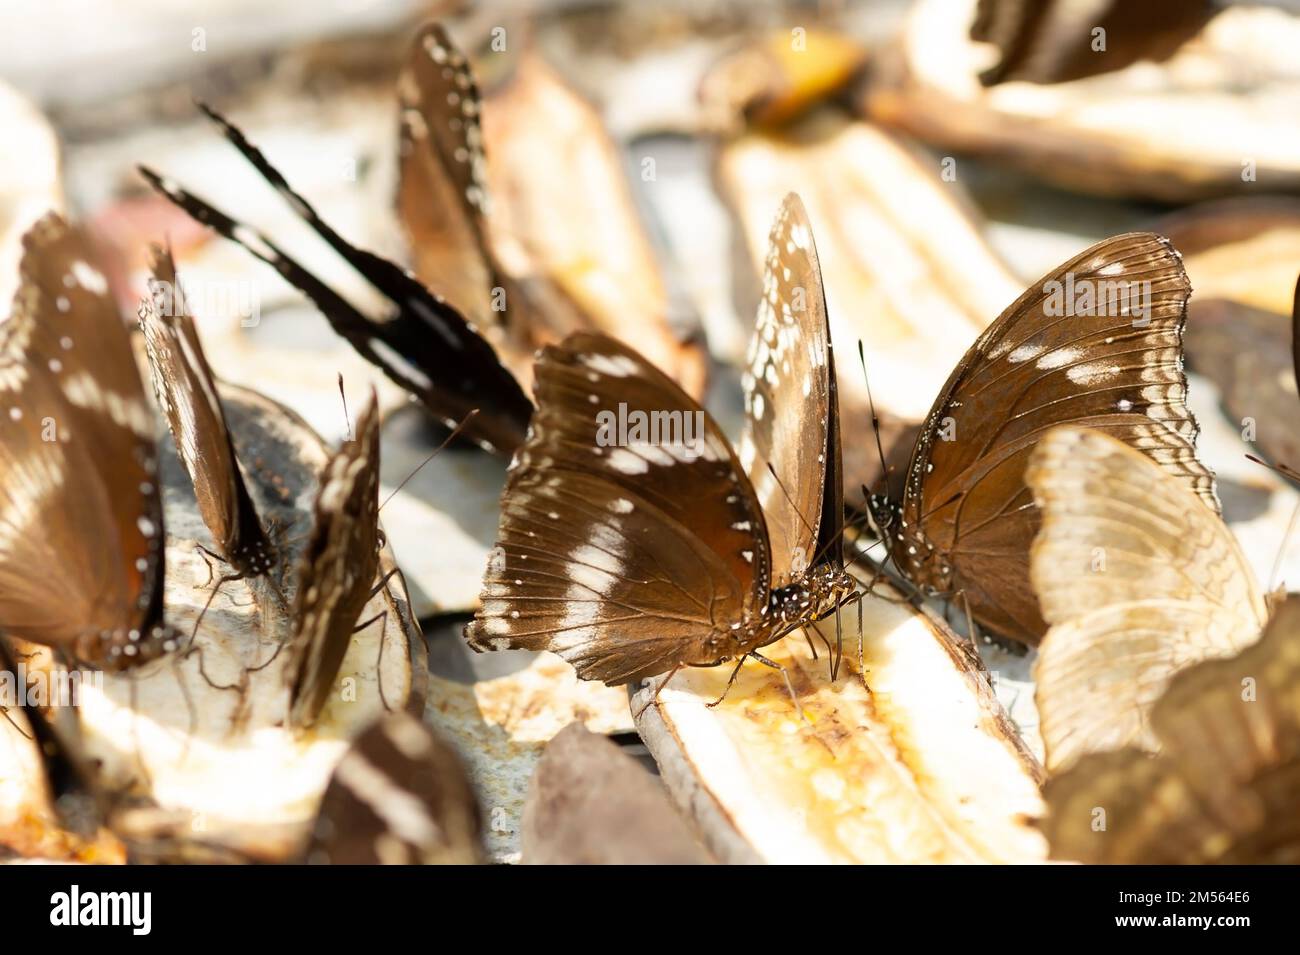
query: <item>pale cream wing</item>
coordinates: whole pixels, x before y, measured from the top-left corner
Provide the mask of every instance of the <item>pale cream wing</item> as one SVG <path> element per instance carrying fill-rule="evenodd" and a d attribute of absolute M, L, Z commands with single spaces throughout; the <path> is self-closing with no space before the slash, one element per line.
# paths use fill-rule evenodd
<path fill-rule="evenodd" d="M 1130 744 L 1152 751 L 1158 746 L 1149 726 L 1149 711 L 1175 672 L 1202 659 L 1229 655 L 1256 640 L 1266 618 L 1266 608 L 1251 570 L 1226 524 L 1183 484 L 1139 452 L 1100 432 L 1062 427 L 1049 433 L 1037 447 L 1025 474 L 1044 519 L 1031 551 L 1031 579 L 1050 629 L 1039 649 L 1036 696 L 1049 771 L 1064 767 L 1086 752 L 1111 750 Z"/>
<path fill-rule="evenodd" d="M 1300 791 L 1300 600 L 1284 603 L 1257 642 L 1233 657 L 1202 662 L 1176 675 L 1151 712 L 1151 722 L 1162 749 L 1155 757 L 1132 746 L 1116 752 L 1087 754 L 1066 772 L 1050 779 L 1043 790 L 1049 813 L 1039 825 L 1048 837 L 1053 858 L 1098 863 L 1181 864 L 1300 863 L 1300 814 L 1296 810 L 1296 793 Z"/>

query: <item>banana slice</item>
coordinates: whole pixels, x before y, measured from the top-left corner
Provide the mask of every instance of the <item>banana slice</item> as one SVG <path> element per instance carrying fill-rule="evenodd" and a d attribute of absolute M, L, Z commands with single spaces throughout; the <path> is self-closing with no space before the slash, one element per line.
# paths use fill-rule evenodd
<path fill-rule="evenodd" d="M 864 601 L 864 658 L 870 690 L 865 689 L 856 669 L 857 617 L 852 607 L 842 614 L 846 653 L 838 681 L 830 682 L 825 651 L 816 660 L 798 632 L 762 651 L 785 667 L 806 719 L 796 711 L 781 673 L 751 661 L 746 664 L 723 703 L 710 707 L 726 686 L 730 667 L 680 671 L 651 705 L 656 678 L 632 699 L 639 729 L 678 805 L 695 820 L 709 849 L 721 861 L 732 863 L 1031 863 L 1045 859 L 1046 843 L 1027 821 L 1042 811 L 1039 790 L 1042 772 L 993 694 L 988 675 L 962 641 L 931 615 L 891 600 L 898 596 L 878 587 L 889 599 L 870 597 Z M 834 643 L 836 630 L 832 621 L 817 626 Z"/>

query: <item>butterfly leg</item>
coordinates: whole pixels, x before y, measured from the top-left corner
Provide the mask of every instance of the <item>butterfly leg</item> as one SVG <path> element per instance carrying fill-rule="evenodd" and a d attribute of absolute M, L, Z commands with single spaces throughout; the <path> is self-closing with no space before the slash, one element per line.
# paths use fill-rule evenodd
<path fill-rule="evenodd" d="M 782 665 L 765 657 L 753 650 L 748 655 L 767 667 L 778 670 L 782 675 L 793 704 L 801 719 L 805 724 L 809 721 L 800 703 L 789 675 L 788 669 Z"/>
<path fill-rule="evenodd" d="M 386 586 L 389 580 L 394 576 L 399 573 L 399 568 L 394 567 L 383 576 L 370 592 L 368 599 L 372 599 L 380 593 Z M 362 629 L 362 626 L 358 626 L 357 630 Z"/>
<path fill-rule="evenodd" d="M 979 640 L 979 632 L 973 616 L 968 597 L 964 589 L 957 594 L 961 597 L 967 621 L 968 629 L 968 635 L 972 645 L 978 652 Z"/>
<path fill-rule="evenodd" d="M 870 693 L 871 689 L 866 679 L 865 650 L 864 602 L 868 593 L 860 591 L 855 594 L 853 599 L 857 606 L 858 639 L 857 644 L 857 655 L 859 666 L 859 676 L 865 689 Z"/>
<path fill-rule="evenodd" d="M 843 644 L 842 621 L 838 607 L 835 612 L 836 630 L 836 646 L 830 670 L 830 679 L 833 684 L 837 679 L 839 665 L 842 659 L 843 649 Z"/>
<path fill-rule="evenodd" d="M 738 660 L 734 668 L 722 693 L 718 699 L 706 705 L 710 708 L 715 707 L 722 703 L 732 688 L 745 661 L 748 655 L 742 655 Z"/>
<path fill-rule="evenodd" d="M 382 665 L 385 643 L 383 632 L 383 626 L 389 612 L 385 609 L 357 625 L 352 632 L 356 634 L 366 629 L 377 621 L 381 622 L 378 652 L 376 666 L 376 680 L 381 703 L 387 712 L 393 709 L 388 703 L 384 694 Z M 383 586 L 396 570 L 395 568 L 380 581 L 379 588 Z M 377 593 L 378 589 L 371 594 Z"/>
<path fill-rule="evenodd" d="M 668 673 L 655 689 L 649 701 L 638 710 L 633 716 L 634 721 L 639 719 L 644 712 L 652 705 L 657 705 L 661 691 L 663 690 L 671 679 L 681 668 L 681 663 L 668 672 Z"/>
<path fill-rule="evenodd" d="M 209 595 L 202 610 L 196 619 L 187 646 L 187 651 L 192 648 L 200 625 L 216 595 L 226 583 L 241 579 L 243 579 L 244 574 L 232 574 L 221 577 Z"/>
<path fill-rule="evenodd" d="M 205 588 L 212 583 L 215 576 L 213 562 L 225 563 L 224 558 L 216 554 L 200 543 L 194 546 L 203 561 L 208 572 L 208 578 L 200 587 Z"/>

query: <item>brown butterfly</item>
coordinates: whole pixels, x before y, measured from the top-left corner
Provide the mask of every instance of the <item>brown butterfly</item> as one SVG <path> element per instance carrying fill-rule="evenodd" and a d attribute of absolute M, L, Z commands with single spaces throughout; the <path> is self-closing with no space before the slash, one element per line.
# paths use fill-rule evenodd
<path fill-rule="evenodd" d="M 1049 779 L 1043 792 L 1049 813 L 1040 825 L 1049 841 L 1053 858 L 1095 863 L 1180 864 L 1300 863 L 1300 814 L 1296 810 L 1296 795 L 1300 788 L 1300 601 L 1283 602 L 1258 641 L 1232 657 L 1203 661 L 1176 674 L 1150 712 L 1150 726 L 1161 752 L 1153 756 L 1137 746 L 1085 755 L 1063 773 Z"/>
<path fill-rule="evenodd" d="M 142 303 L 138 317 L 145 338 L 156 398 L 172 433 L 178 455 L 192 481 L 200 512 L 218 550 L 214 556 L 230 565 L 232 572 L 223 581 L 262 576 L 270 571 L 278 557 L 265 532 L 241 472 L 211 370 L 202 349 L 170 252 L 156 246 L 152 251 L 150 299 Z"/>
<path fill-rule="evenodd" d="M 376 583 L 383 537 L 378 525 L 380 452 L 379 445 L 379 418 L 374 393 L 358 418 L 355 434 L 326 462 L 314 508 L 313 526 L 296 570 L 297 586 L 292 607 L 293 635 L 291 639 L 290 690 L 291 722 L 297 726 L 312 726 L 328 701 L 353 634 L 376 622 L 377 618 L 358 623 L 359 615 L 387 578 Z"/>
<path fill-rule="evenodd" d="M 400 122 L 398 211 L 410 241 L 416 274 L 432 290 L 452 304 L 480 330 L 498 337 L 497 348 L 502 351 L 502 321 L 506 307 L 515 305 L 515 295 L 492 248 L 487 225 L 488 187 L 482 125 L 482 96 L 467 58 L 452 42 L 442 26 L 432 22 L 421 28 L 413 41 L 398 83 Z M 493 309 L 493 289 L 502 289 L 500 307 Z"/>
<path fill-rule="evenodd" d="M 1029 577 L 1029 548 L 1041 520 L 1024 476 L 1027 459 L 1042 436 L 1053 426 L 1069 424 L 1102 430 L 1136 448 L 1193 491 L 1216 514 L 1220 513 L 1212 475 L 1195 457 L 1196 424 L 1185 403 L 1186 381 L 1182 366 L 1182 334 L 1190 288 L 1178 254 L 1167 241 L 1153 234 L 1135 233 L 1107 239 L 1076 256 L 1032 286 L 978 337 L 941 390 L 916 440 L 900 501 L 883 494 L 870 495 L 871 514 L 897 568 L 926 594 L 960 598 L 975 621 L 1008 638 L 1034 646 L 1046 630 Z"/>
<path fill-rule="evenodd" d="M 749 658 L 776 667 L 757 650 L 811 622 L 827 617 L 857 592 L 842 566 L 838 416 L 826 313 L 812 235 L 801 202 L 789 196 L 772 231 L 772 256 L 747 379 L 749 418 L 746 446 L 760 490 L 709 414 L 636 351 L 604 336 L 581 332 L 543 350 L 534 373 L 537 411 L 503 493 L 498 541 L 485 576 L 482 607 L 465 633 L 475 650 L 514 648 L 554 650 L 575 666 L 579 676 L 616 686 L 687 666 L 710 666 Z"/>
<path fill-rule="evenodd" d="M 1100 431 L 1058 427 L 1041 439 L 1025 475 L 1043 519 L 1031 551 L 1031 576 L 1044 616 L 1052 625 L 1041 644 L 1035 668 L 1036 696 L 1048 769 L 1056 771 L 1086 753 L 1132 746 L 1152 750 L 1159 744 L 1150 723 L 1150 710 L 1176 672 L 1209 657 L 1229 656 L 1255 641 L 1267 617 L 1266 604 L 1248 563 L 1227 525 L 1185 484 L 1143 454 Z"/>
<path fill-rule="evenodd" d="M 4 479 L 0 528 L 0 633 L 56 648 L 80 664 L 116 671 L 146 662 L 174 649 L 178 635 L 163 619 L 164 532 L 152 412 L 144 391 L 127 332 L 84 237 L 53 213 L 39 220 L 25 236 L 19 286 L 10 320 L 0 327 L 0 471 Z"/>
<path fill-rule="evenodd" d="M 454 750 L 414 716 L 398 710 L 378 720 L 357 737 L 337 765 L 324 794 L 304 860 L 309 864 L 471 864 L 481 861 L 481 813 L 462 764 Z"/>

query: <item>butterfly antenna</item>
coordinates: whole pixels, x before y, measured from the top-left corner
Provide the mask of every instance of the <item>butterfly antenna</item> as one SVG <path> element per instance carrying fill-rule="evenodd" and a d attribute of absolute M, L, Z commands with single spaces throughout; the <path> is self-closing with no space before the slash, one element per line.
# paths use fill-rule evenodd
<path fill-rule="evenodd" d="M 782 491 L 786 499 L 810 535 L 816 536 L 816 531 L 800 511 L 786 487 L 777 473 L 773 465 L 768 461 L 767 468 L 774 479 Z"/>
<path fill-rule="evenodd" d="M 1271 463 L 1252 454 L 1248 453 L 1244 456 L 1252 462 L 1262 466 L 1287 479 L 1296 483 L 1300 483 L 1300 472 L 1286 464 L 1281 462 L 1275 464 Z"/>
<path fill-rule="evenodd" d="M 884 482 L 887 488 L 888 468 L 881 438 L 880 423 L 877 411 L 875 407 L 865 360 L 865 353 L 863 340 L 858 338 L 858 352 L 867 393 L 873 433 L 878 452 L 881 469 L 880 481 Z M 870 501 L 870 494 L 866 499 Z"/>
<path fill-rule="evenodd" d="M 347 433 L 347 440 L 351 441 L 355 438 L 352 426 L 347 403 L 343 376 L 340 371 L 337 375 L 337 386 L 341 398 Z"/>
<path fill-rule="evenodd" d="M 394 488 L 381 504 L 379 510 L 381 511 L 386 504 L 426 465 L 462 433 L 468 424 L 478 413 L 478 409 L 472 409 L 446 438 L 415 468 Z"/>

